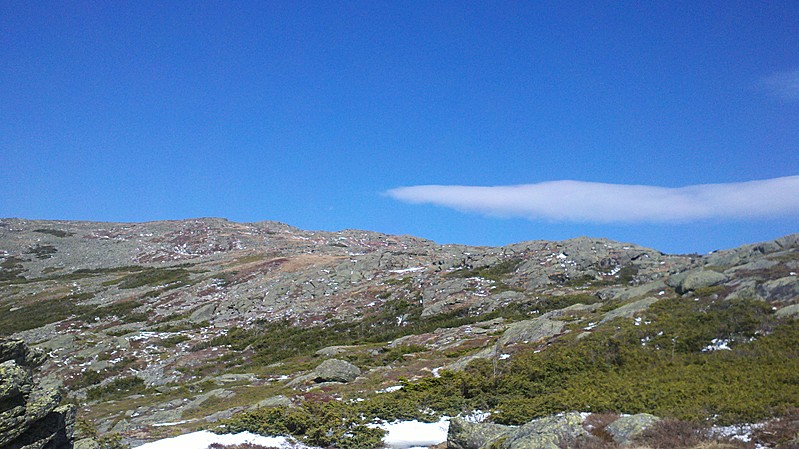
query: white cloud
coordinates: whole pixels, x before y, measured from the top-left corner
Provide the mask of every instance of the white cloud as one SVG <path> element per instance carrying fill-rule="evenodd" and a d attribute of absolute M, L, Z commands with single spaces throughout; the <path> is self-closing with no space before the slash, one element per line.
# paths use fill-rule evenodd
<path fill-rule="evenodd" d="M 724 184 L 709 184 L 672 188 L 642 185 L 623 185 L 565 180 L 513 186 L 492 186 L 424 185 L 395 188 L 385 192 L 388 196 L 401 201 L 416 204 L 431 204 L 487 215 L 509 217 L 523 217 L 534 220 L 546 219 L 558 221 L 608 223 L 660 222 L 684 222 L 708 219 L 749 219 L 770 218 L 799 215 L 799 175 L 765 180 Z"/>
<path fill-rule="evenodd" d="M 799 70 L 790 71 L 777 73 L 763 79 L 762 84 L 766 90 L 776 97 L 791 101 L 799 101 Z"/>

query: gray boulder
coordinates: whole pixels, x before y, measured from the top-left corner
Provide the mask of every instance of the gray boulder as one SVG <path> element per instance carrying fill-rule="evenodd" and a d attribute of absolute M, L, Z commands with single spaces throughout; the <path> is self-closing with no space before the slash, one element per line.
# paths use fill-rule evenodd
<path fill-rule="evenodd" d="M 332 357 L 340 354 L 346 352 L 355 346 L 329 346 L 316 351 L 315 355 L 323 357 Z"/>
<path fill-rule="evenodd" d="M 313 372 L 313 378 L 317 383 L 324 382 L 342 382 L 346 383 L 354 380 L 361 374 L 361 370 L 353 364 L 342 360 L 334 359 L 330 359 L 321 363 Z"/>
<path fill-rule="evenodd" d="M 287 396 L 283 395 L 276 395 L 260 401 L 249 409 L 254 409 L 276 407 L 292 407 L 292 402 Z"/>
<path fill-rule="evenodd" d="M 765 270 L 773 267 L 779 264 L 777 262 L 772 260 L 766 259 L 759 259 L 748 263 L 727 269 L 724 273 L 732 276 L 739 275 L 743 272 L 750 271 Z"/>
<path fill-rule="evenodd" d="M 657 292 L 665 289 L 666 285 L 662 280 L 659 280 L 642 285 L 629 287 L 620 287 L 610 288 L 602 295 L 612 300 L 625 301 L 632 299 L 643 297 L 651 292 Z"/>
<path fill-rule="evenodd" d="M 636 437 L 661 419 L 651 414 L 642 413 L 633 415 L 620 417 L 607 426 L 605 429 L 613 438 L 615 442 L 621 445 L 628 445 Z"/>
<path fill-rule="evenodd" d="M 459 449 L 478 449 L 490 446 L 516 429 L 512 427 L 508 426 L 490 423 L 475 423 L 464 420 L 460 418 L 452 418 L 450 422 L 447 437 L 448 448 Z"/>
<path fill-rule="evenodd" d="M 732 249 L 723 251 L 719 251 L 704 257 L 706 265 L 727 266 L 731 266 L 743 264 L 755 258 L 759 258 L 765 255 L 771 254 L 788 250 L 799 246 L 799 234 L 793 234 L 770 241 L 754 244 L 746 245 Z"/>
<path fill-rule="evenodd" d="M 565 322 L 553 320 L 545 317 L 541 317 L 536 319 L 521 321 L 513 324 L 503 333 L 498 342 L 497 347 L 503 347 L 512 344 L 522 342 L 534 342 L 554 336 L 562 332 L 565 327 Z"/>
<path fill-rule="evenodd" d="M 718 285 L 730 279 L 725 275 L 711 270 L 692 270 L 674 275 L 669 278 L 666 283 L 675 289 L 680 295 L 700 288 Z"/>
<path fill-rule="evenodd" d="M 500 445 L 501 449 L 559 449 L 558 443 L 563 440 L 571 441 L 587 434 L 582 425 L 583 418 L 579 413 L 571 412 L 565 414 L 536 419 L 529 422 L 507 435 Z"/>
<path fill-rule="evenodd" d="M 617 308 L 605 314 L 601 321 L 602 323 L 607 322 L 620 317 L 631 317 L 647 309 L 651 305 L 658 301 L 661 298 L 649 297 L 625 305 Z"/>
<path fill-rule="evenodd" d="M 794 317 L 799 318 L 799 304 L 793 304 L 782 308 L 776 311 L 775 315 L 778 317 Z"/>
<path fill-rule="evenodd" d="M 193 311 L 189 317 L 189 321 L 193 323 L 200 323 L 204 321 L 211 321 L 218 306 L 214 303 L 210 303 L 202 306 Z"/>
<path fill-rule="evenodd" d="M 756 289 L 758 296 L 770 302 L 775 301 L 786 303 L 796 303 L 799 298 L 799 277 L 795 276 L 788 276 L 767 282 L 760 285 Z"/>

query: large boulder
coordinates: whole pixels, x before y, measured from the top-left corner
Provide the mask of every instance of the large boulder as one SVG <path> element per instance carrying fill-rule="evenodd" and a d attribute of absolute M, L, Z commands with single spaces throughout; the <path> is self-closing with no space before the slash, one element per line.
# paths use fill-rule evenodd
<path fill-rule="evenodd" d="M 313 372 L 313 379 L 317 382 L 350 382 L 356 379 L 361 374 L 361 370 L 351 363 L 337 359 L 328 359 L 320 364 Z"/>
<path fill-rule="evenodd" d="M 626 445 L 630 444 L 632 440 L 661 419 L 651 414 L 642 413 L 638 414 L 620 417 L 607 426 L 605 429 L 613 438 L 616 443 L 620 445 Z"/>
<path fill-rule="evenodd" d="M 501 449 L 559 449 L 559 442 L 575 440 L 587 434 L 582 425 L 583 418 L 580 413 L 571 412 L 565 414 L 547 417 L 533 420 L 506 435 L 500 445 Z"/>
<path fill-rule="evenodd" d="M 648 297 L 622 306 L 608 312 L 604 316 L 601 321 L 602 323 L 607 322 L 620 317 L 632 317 L 645 310 L 651 305 L 658 301 L 661 298 L 653 297 Z"/>
<path fill-rule="evenodd" d="M 497 346 L 501 348 L 508 345 L 521 342 L 523 343 L 534 342 L 552 337 L 562 332 L 565 327 L 565 322 L 553 320 L 545 317 L 541 317 L 536 319 L 522 321 L 512 324 L 503 334 L 500 338 Z"/>
<path fill-rule="evenodd" d="M 447 437 L 448 448 L 459 449 L 478 449 L 490 446 L 501 438 L 507 435 L 516 429 L 512 427 L 508 426 L 490 423 L 475 423 L 459 418 L 452 418 L 449 425 Z"/>
<path fill-rule="evenodd" d="M 682 294 L 702 288 L 714 286 L 726 282 L 729 278 L 725 275 L 716 271 L 699 269 L 683 272 L 672 276 L 667 280 L 667 284 L 675 289 L 677 293 Z"/>
<path fill-rule="evenodd" d="M 781 308 L 774 314 L 778 317 L 799 317 L 799 304 L 794 304 Z"/>
<path fill-rule="evenodd" d="M 766 282 L 758 286 L 756 290 L 758 296 L 770 302 L 795 303 L 799 300 L 799 277 L 795 276 L 788 276 Z"/>
<path fill-rule="evenodd" d="M 72 443 L 76 409 L 75 405 L 60 405 L 61 397 L 56 388 L 43 388 L 35 383 L 33 371 L 43 360 L 42 353 L 33 350 L 21 341 L 0 341 L 0 447 L 7 449 L 67 449 L 72 447 Z"/>

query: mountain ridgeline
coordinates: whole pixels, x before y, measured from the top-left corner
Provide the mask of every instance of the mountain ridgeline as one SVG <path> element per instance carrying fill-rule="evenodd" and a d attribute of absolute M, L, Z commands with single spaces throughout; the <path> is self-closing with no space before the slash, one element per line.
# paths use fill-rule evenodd
<path fill-rule="evenodd" d="M 304 231 L 278 222 L 236 223 L 219 218 L 141 223 L 105 223 L 0 219 L 0 338 L 23 341 L 48 355 L 38 375 L 42 384 L 60 388 L 64 397 L 78 405 L 75 439 L 95 438 L 110 447 L 207 427 L 293 435 L 309 444 L 356 449 L 379 445 L 380 431 L 366 425 L 376 419 L 435 419 L 483 410 L 496 425 L 518 425 L 572 411 L 600 414 L 651 414 L 670 419 L 713 424 L 751 423 L 792 414 L 799 402 L 799 234 L 706 255 L 669 255 L 632 244 L 582 237 L 558 242 L 531 241 L 500 247 L 441 245 L 425 239 L 352 230 L 333 232 Z M 486 440 L 487 448 L 511 444 Z M 789 438 L 762 445 L 789 444 Z"/>

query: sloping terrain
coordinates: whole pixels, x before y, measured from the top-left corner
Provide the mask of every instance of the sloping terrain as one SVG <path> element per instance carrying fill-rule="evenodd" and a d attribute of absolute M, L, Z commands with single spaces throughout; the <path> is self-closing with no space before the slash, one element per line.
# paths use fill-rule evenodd
<path fill-rule="evenodd" d="M 668 255 L 636 245 L 583 237 L 560 242 L 532 241 L 497 248 L 444 245 L 409 236 L 393 236 L 364 231 L 312 232 L 273 222 L 244 224 L 215 219 L 141 223 L 102 223 L 0 219 L 0 336 L 14 336 L 49 351 L 43 370 L 47 382 L 64 384 L 69 397 L 81 404 L 78 417 L 95 425 L 99 433 L 119 432 L 133 442 L 204 425 L 259 407 L 335 402 L 356 404 L 348 412 L 390 418 L 415 417 L 422 411 L 456 413 L 489 408 L 497 422 L 513 424 L 560 411 L 654 412 L 660 415 L 694 418 L 705 416 L 727 422 L 761 419 L 799 404 L 796 317 L 799 313 L 799 235 L 707 255 Z M 732 386 L 754 380 L 762 394 L 708 387 L 712 384 Z"/>

